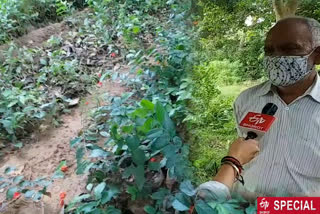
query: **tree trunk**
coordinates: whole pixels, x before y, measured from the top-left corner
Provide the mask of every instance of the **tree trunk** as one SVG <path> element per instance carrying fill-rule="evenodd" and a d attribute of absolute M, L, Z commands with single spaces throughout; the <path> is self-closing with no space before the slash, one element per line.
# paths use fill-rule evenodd
<path fill-rule="evenodd" d="M 296 11 L 298 7 L 299 1 L 300 0 L 273 0 L 273 6 L 276 16 L 276 20 L 278 21 L 284 18 L 291 17 L 291 16 L 295 16 Z"/>

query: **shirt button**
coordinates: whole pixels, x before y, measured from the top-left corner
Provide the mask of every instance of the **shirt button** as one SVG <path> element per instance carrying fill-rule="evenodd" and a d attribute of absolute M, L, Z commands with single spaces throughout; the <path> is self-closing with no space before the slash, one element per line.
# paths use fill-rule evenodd
<path fill-rule="evenodd" d="M 288 111 L 289 109 L 289 107 L 287 107 L 284 109 Z"/>

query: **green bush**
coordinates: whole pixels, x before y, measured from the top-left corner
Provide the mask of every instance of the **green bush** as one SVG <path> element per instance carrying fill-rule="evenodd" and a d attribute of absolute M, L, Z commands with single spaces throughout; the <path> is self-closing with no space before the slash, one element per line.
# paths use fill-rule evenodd
<path fill-rule="evenodd" d="M 85 5 L 85 0 L 80 0 L 70 1 L 70 2 L 63 0 L 0 0 L 0 30 L 1 28 L 0 37 L 0 44 L 8 41 L 14 37 L 20 36 L 26 33 L 31 26 L 40 27 L 49 22 L 61 21 L 63 16 L 70 14 L 72 7 L 81 8 Z"/>
<path fill-rule="evenodd" d="M 225 1 L 215 0 L 217 1 L 201 0 L 199 4 L 202 8 L 203 14 L 200 15 L 203 17 L 199 24 L 201 57 L 203 61 L 222 60 L 226 59 L 230 61 L 239 61 L 242 65 L 238 70 L 238 75 L 243 81 L 250 80 L 257 80 L 266 75 L 263 71 L 264 43 L 266 34 L 270 28 L 276 21 L 274 15 L 271 1 L 267 0 L 259 0 L 255 1 L 251 0 Z M 309 0 L 301 1 L 297 15 L 306 16 L 320 20 L 320 3 Z M 246 25 L 246 20 L 252 23 Z"/>
<path fill-rule="evenodd" d="M 9 46 L 8 50 L 3 52 L 4 60 L 0 60 L 0 140 L 8 140 L 12 142 L 17 146 L 22 146 L 18 141 L 29 134 L 35 129 L 45 120 L 52 121 L 53 125 L 58 125 L 57 116 L 63 112 L 68 112 L 68 107 L 72 100 L 85 94 L 90 86 L 96 83 L 97 79 L 96 74 L 93 70 L 81 64 L 75 55 L 67 57 L 67 52 L 62 50 L 59 41 L 62 42 L 61 38 L 51 38 L 46 49 L 19 48 L 13 44 Z"/>
<path fill-rule="evenodd" d="M 223 139 L 223 141 L 219 141 L 217 133 L 213 133 L 213 128 L 198 128 L 191 132 L 192 136 L 190 140 L 191 140 L 192 144 L 190 148 L 191 152 L 190 153 L 190 158 L 192 163 L 195 168 L 195 173 L 194 177 L 197 184 L 200 184 L 208 181 L 212 179 L 212 178 L 216 173 L 220 163 L 220 161 L 227 153 L 227 149 L 229 145 L 227 140 Z"/>
<path fill-rule="evenodd" d="M 197 71 L 195 72 L 205 74 L 202 81 L 207 81 L 210 85 L 209 81 L 211 82 L 213 78 L 214 80 L 214 84 L 217 85 L 231 85 L 236 83 L 240 81 L 240 77 L 238 76 L 239 68 L 241 69 L 242 65 L 239 61 L 233 62 L 228 61 L 230 60 L 213 60 L 215 61 L 210 61 L 210 62 L 200 66 L 196 67 Z"/>
<path fill-rule="evenodd" d="M 309 17 L 313 18 L 319 21 L 320 21 L 320 2 L 318 1 L 308 0 L 304 0 L 298 9 L 297 13 L 302 16 Z"/>
<path fill-rule="evenodd" d="M 235 4 L 232 11 L 228 8 L 219 4 L 203 2 L 203 0 L 200 4 L 203 8 L 203 18 L 199 25 L 199 32 L 201 37 L 200 41 L 201 57 L 204 61 L 221 60 L 237 61 L 241 63 L 237 71 L 237 76 L 242 80 L 254 80 L 259 79 L 264 76 L 263 68 L 262 66 L 264 41 L 266 32 L 274 20 L 272 13 L 272 9 L 271 4 L 263 0 L 256 1 L 254 5 L 251 0 L 242 0 Z M 252 25 L 248 26 L 244 23 L 249 16 L 252 17 Z"/>
<path fill-rule="evenodd" d="M 232 104 L 235 97 L 224 97 L 217 88 L 218 85 L 231 84 L 239 80 L 235 74 L 240 64 L 237 62 L 231 63 L 226 60 L 222 61 L 214 61 L 210 62 L 206 65 L 202 65 L 195 67 L 192 76 L 194 86 L 193 87 L 193 99 L 189 106 L 190 108 L 191 114 L 187 116 L 186 121 L 188 121 L 190 126 L 189 133 L 191 144 L 191 150 L 190 157 L 194 167 L 196 168 L 195 173 L 196 174 L 195 178 L 197 183 L 204 182 L 212 177 L 215 173 L 220 160 L 226 153 L 229 142 L 236 138 L 236 135 Z"/>
<path fill-rule="evenodd" d="M 209 102 L 200 102 L 202 101 L 193 102 L 192 108 L 194 115 L 189 119 L 192 128 L 189 130 L 191 145 L 191 150 L 190 157 L 192 162 L 196 169 L 195 171 L 197 180 L 203 182 L 213 176 L 221 158 L 226 155 L 227 150 L 229 143 L 236 138 L 235 123 L 233 116 L 233 110 L 232 108 L 233 98 L 223 98 L 219 95 L 211 98 Z M 195 97 L 195 100 L 200 100 L 200 97 Z M 196 87 L 203 87 L 197 84 Z"/>

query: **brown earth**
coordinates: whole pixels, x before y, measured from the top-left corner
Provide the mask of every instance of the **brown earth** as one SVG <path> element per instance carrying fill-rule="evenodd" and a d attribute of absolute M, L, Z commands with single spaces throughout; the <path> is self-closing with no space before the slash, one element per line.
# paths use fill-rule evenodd
<path fill-rule="evenodd" d="M 33 47 L 33 48 L 42 46 L 42 44 L 46 41 L 53 35 L 58 35 L 62 32 L 68 29 L 67 25 L 66 24 L 62 22 L 63 23 L 58 23 L 52 24 L 46 27 L 42 28 L 32 31 L 28 34 L 25 35 L 17 39 L 12 40 L 14 43 L 21 47 Z M 5 44 L 0 46 L 0 53 L 7 50 L 9 48 L 9 44 Z"/>

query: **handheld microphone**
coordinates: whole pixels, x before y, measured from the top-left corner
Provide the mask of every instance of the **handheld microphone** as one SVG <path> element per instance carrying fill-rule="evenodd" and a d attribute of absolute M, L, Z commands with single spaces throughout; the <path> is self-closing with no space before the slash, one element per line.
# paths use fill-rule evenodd
<path fill-rule="evenodd" d="M 266 104 L 262 111 L 262 113 L 259 113 L 249 112 L 241 122 L 239 126 L 242 131 L 247 132 L 247 135 L 246 140 L 250 139 L 254 139 L 258 138 L 259 139 L 268 131 L 275 120 L 276 119 L 274 116 L 278 108 L 275 104 L 271 103 L 267 103 L 269 104 Z"/>

